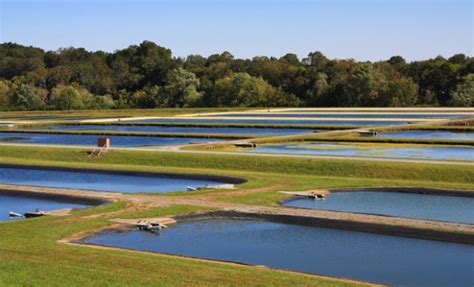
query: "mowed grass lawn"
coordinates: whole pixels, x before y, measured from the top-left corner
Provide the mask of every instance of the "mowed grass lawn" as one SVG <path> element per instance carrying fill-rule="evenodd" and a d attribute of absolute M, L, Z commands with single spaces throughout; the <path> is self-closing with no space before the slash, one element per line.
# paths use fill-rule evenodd
<path fill-rule="evenodd" d="M 72 234 L 103 227 L 109 225 L 107 212 L 116 211 L 124 208 L 122 203 L 85 211 L 85 215 L 102 211 L 103 215 L 97 218 L 82 216 L 80 211 L 65 218 L 44 218 L 4 223 L 0 223 L 1 236 L 0 241 L 0 286 L 171 286 L 213 286 L 217 285 L 238 286 L 361 286 L 364 284 L 340 280 L 244 266 L 233 264 L 223 264 L 162 255 L 147 254 L 138 252 L 95 248 L 87 246 L 76 246 L 59 243 L 56 241 Z M 183 214 L 199 210 L 198 208 L 180 206 L 176 208 L 167 208 L 157 214 L 164 215 Z"/>
<path fill-rule="evenodd" d="M 131 213 L 131 202 L 118 202 L 113 204 L 75 212 L 70 216 L 55 218 L 49 217 L 20 221 L 0 223 L 0 286 L 119 286 L 142 285 L 181 286 L 206 286 L 217 285 L 240 286 L 356 286 L 360 283 L 233 264 L 224 264 L 192 259 L 122 250 L 107 249 L 57 243 L 62 239 L 111 226 L 110 218 L 122 217 L 127 218 L 139 216 L 169 216 L 207 211 L 206 207 L 172 206 Z M 0 146 L 0 163 L 43 165 L 93 168 L 230 175 L 246 178 L 250 181 L 233 190 L 212 190 L 185 194 L 190 197 L 205 195 L 213 200 L 253 204 L 276 204 L 283 196 L 279 190 L 300 190 L 320 188 L 375 186 L 411 186 L 474 189 L 474 167 L 468 166 L 337 160 L 308 159 L 225 155 L 187 154 L 114 150 L 99 159 L 88 158 L 85 149 L 62 149 L 42 147 L 26 147 Z M 176 193 L 166 196 L 180 196 Z"/>

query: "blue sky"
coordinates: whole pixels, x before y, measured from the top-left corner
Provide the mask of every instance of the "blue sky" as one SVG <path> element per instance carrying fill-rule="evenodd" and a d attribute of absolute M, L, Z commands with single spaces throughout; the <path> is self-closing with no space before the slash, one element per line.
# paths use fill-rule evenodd
<path fill-rule="evenodd" d="M 148 39 L 172 50 L 175 56 L 185 56 L 191 54 L 209 55 L 227 50 L 237 57 L 248 58 L 259 55 L 278 56 L 291 52 L 303 57 L 312 51 L 321 51 L 330 58 L 354 58 L 358 60 L 374 60 L 386 59 L 393 55 L 400 55 L 409 60 L 427 59 L 439 55 L 450 56 L 456 53 L 463 53 L 472 56 L 474 47 L 473 24 L 473 0 L 467 0 L 262 0 L 136 0 L 113 1 L 109 0 L 0 0 L 0 42 L 13 42 L 40 47 L 49 50 L 72 46 L 95 50 L 114 51 Z"/>

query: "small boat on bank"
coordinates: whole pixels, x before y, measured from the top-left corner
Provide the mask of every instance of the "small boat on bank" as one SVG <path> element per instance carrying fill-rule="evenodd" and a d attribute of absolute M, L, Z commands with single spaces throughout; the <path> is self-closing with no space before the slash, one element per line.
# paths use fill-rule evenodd
<path fill-rule="evenodd" d="M 20 214 L 21 213 L 9 212 L 9 217 L 24 217 L 24 215 Z"/>
<path fill-rule="evenodd" d="M 203 186 L 194 187 L 190 186 L 187 186 L 187 191 L 196 191 L 202 189 L 209 188 L 209 185 L 207 184 Z"/>
<path fill-rule="evenodd" d="M 46 215 L 46 212 L 38 210 L 37 210 L 33 212 L 28 212 L 24 213 L 24 217 L 27 218 L 31 218 L 40 217 Z"/>
<path fill-rule="evenodd" d="M 155 232 L 161 230 L 161 229 L 167 227 L 164 225 L 159 223 L 149 222 L 143 222 L 139 221 L 136 225 L 136 227 L 140 230 L 152 232 Z"/>

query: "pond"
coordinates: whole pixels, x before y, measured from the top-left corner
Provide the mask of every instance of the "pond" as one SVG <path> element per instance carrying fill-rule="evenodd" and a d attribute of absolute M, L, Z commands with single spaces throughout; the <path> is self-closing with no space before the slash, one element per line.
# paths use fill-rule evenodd
<path fill-rule="evenodd" d="M 374 120 L 374 121 L 346 120 L 339 121 L 335 120 L 297 120 L 299 119 L 292 120 L 262 119 L 258 120 L 250 119 L 218 119 L 220 118 L 213 119 L 191 118 L 153 118 L 155 119 L 134 120 L 126 121 L 129 122 L 138 122 L 143 123 L 147 122 L 154 123 L 202 123 L 225 124 L 265 124 L 272 125 L 270 124 L 297 125 L 301 125 L 305 124 L 310 125 L 327 125 L 350 126 L 366 126 L 397 125 L 409 123 L 406 121 L 380 121 Z"/>
<path fill-rule="evenodd" d="M 320 113 L 308 112 L 296 113 L 287 112 L 283 113 L 238 113 L 216 114 L 210 116 L 217 117 L 267 117 L 271 118 L 274 117 L 289 117 L 300 118 L 304 117 L 315 118 L 360 118 L 399 119 L 422 119 L 445 118 L 459 118 L 466 117 L 466 114 L 452 114 L 430 113 L 361 113 L 363 112 L 356 113 L 326 112 Z"/>
<path fill-rule="evenodd" d="M 348 109 L 340 109 L 310 108 L 297 109 L 293 108 L 287 108 L 289 109 L 274 110 L 276 111 L 271 110 L 270 112 L 277 113 L 299 113 L 303 112 L 310 113 L 362 113 L 366 114 L 383 113 L 408 114 L 456 114 L 466 116 L 474 116 L 474 109 L 468 109 L 464 108 L 458 109 L 387 109 L 383 108 L 369 109 L 352 108 Z"/>
<path fill-rule="evenodd" d="M 365 233 L 294 225 L 261 221 L 221 219 L 180 223 L 156 234 L 139 231 L 108 233 L 86 239 L 87 243 L 178 255 L 259 265 L 264 265 L 275 268 L 341 277 L 400 286 L 470 286 L 474 283 L 472 275 L 472 261 L 474 254 L 474 246 Z"/>
<path fill-rule="evenodd" d="M 313 129 L 273 128 L 249 128 L 227 127 L 188 127 L 166 126 L 145 126 L 123 125 L 60 125 L 56 126 L 39 127 L 36 129 L 66 130 L 89 130 L 112 131 L 134 132 L 173 133 L 209 134 L 227 134 L 250 135 L 278 135 L 295 134 L 312 133 Z"/>
<path fill-rule="evenodd" d="M 285 202 L 283 206 L 314 209 L 361 213 L 378 214 L 393 216 L 445 221 L 474 224 L 474 198 L 455 196 L 446 196 L 427 194 L 381 191 L 362 191 L 332 192 L 325 200 L 316 200 L 308 198 L 299 198 Z"/>
<path fill-rule="evenodd" d="M 105 136 L 96 135 L 57 134 L 35 133 L 0 133 L 0 142 L 4 142 L 24 144 L 57 145 L 97 146 L 97 139 Z M 139 147 L 150 146 L 173 145 L 183 145 L 193 143 L 203 143 L 221 141 L 223 139 L 207 138 L 177 137 L 165 137 L 143 136 L 106 136 L 110 138 L 112 148 L 113 147 Z"/>
<path fill-rule="evenodd" d="M 196 177 L 173 175 L 145 174 L 121 172 L 103 171 L 88 171 L 52 169 L 45 169 L 25 167 L 10 167 L 0 166 L 0 183 L 5 184 L 35 186 L 58 188 L 83 189 L 89 190 L 132 193 L 159 193 L 181 191 L 185 191 L 188 186 L 195 187 L 202 187 L 206 185 L 210 187 L 220 185 L 226 183 L 217 180 L 203 179 Z"/>
<path fill-rule="evenodd" d="M 445 139 L 468 140 L 474 140 L 474 132 L 440 131 L 416 130 L 412 131 L 408 131 L 386 132 L 378 133 L 377 137 L 390 138 L 401 138 L 430 139 Z"/>
<path fill-rule="evenodd" d="M 294 144 L 272 145 L 263 145 L 259 146 L 255 149 L 244 151 L 247 152 L 297 154 L 322 155 L 329 156 L 346 156 L 369 157 L 401 158 L 420 159 L 451 160 L 474 160 L 474 148 L 467 146 L 421 145 L 423 146 L 405 146 L 396 147 L 393 145 L 387 146 L 383 144 L 379 146 L 367 148 L 363 145 L 339 143 L 316 143 L 312 144 Z"/>
<path fill-rule="evenodd" d="M 90 206 L 86 204 L 76 203 L 69 201 L 60 200 L 45 198 L 39 198 L 28 196 L 23 196 L 13 195 L 0 191 L 0 221 L 11 220 L 9 219 L 16 219 L 9 217 L 9 212 L 13 212 L 21 214 L 28 212 L 32 212 L 38 209 L 42 211 L 48 211 L 60 209 L 77 209 L 86 208 Z"/>

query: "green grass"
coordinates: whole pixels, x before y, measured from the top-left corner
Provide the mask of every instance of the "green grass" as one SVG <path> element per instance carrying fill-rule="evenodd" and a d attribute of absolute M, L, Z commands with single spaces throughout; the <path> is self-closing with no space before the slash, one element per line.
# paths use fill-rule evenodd
<path fill-rule="evenodd" d="M 170 256 L 147 254 L 130 251 L 91 248 L 86 246 L 74 246 L 62 244 L 56 241 L 71 235 L 109 226 L 107 214 L 97 218 L 86 217 L 76 214 L 63 218 L 42 218 L 4 223 L 0 223 L 1 236 L 0 241 L 0 286 L 142 286 L 146 285 L 175 286 L 191 285 L 210 286 L 218 283 L 223 286 L 324 286 L 361 286 L 365 284 L 352 283 L 326 278 L 316 277 L 243 266 L 200 261 Z M 184 213 L 193 207 L 176 206 L 161 209 L 158 213 L 163 216 Z"/>
<path fill-rule="evenodd" d="M 29 120 L 41 117 L 60 120 L 65 118 L 76 117 L 92 118 L 121 117 L 136 117 L 159 116 L 173 116 L 183 114 L 205 113 L 218 112 L 238 111 L 251 110 L 251 108 L 167 108 L 163 109 L 118 109 L 96 110 L 81 110 L 59 111 L 22 111 L 0 112 L 0 120 L 5 120 L 9 117 L 19 117 L 14 120 Z"/>
<path fill-rule="evenodd" d="M 89 125 L 102 126 L 106 125 L 125 126 L 149 126 L 164 127 L 168 126 L 179 127 L 217 127 L 222 128 L 226 127 L 245 128 L 267 128 L 290 129 L 302 129 L 325 130 L 343 130 L 357 128 L 357 126 L 324 125 L 306 124 L 263 124 L 241 123 L 211 123 L 189 122 L 137 122 L 125 121 L 117 122 L 119 121 L 107 122 L 89 122 L 85 123 L 76 121 L 56 121 L 52 122 L 38 122 L 18 125 L 18 127 L 23 128 L 42 127 L 56 125 Z"/>
<path fill-rule="evenodd" d="M 122 215 L 119 217 L 125 219 L 144 218 L 162 217 L 171 216 L 186 215 L 203 213 L 208 212 L 215 211 L 215 208 L 202 207 L 198 206 L 184 205 L 173 205 L 171 206 L 162 207 L 156 208 L 152 208 L 144 210 L 125 213 Z"/>
<path fill-rule="evenodd" d="M 345 177 L 389 179 L 426 180 L 437 182 L 468 183 L 474 183 L 474 167 L 467 165 L 447 165 L 420 163 L 381 162 L 368 161 L 340 160 L 308 158 L 293 158 L 273 156 L 231 155 L 216 154 L 212 155 L 184 153 L 112 150 L 103 157 L 99 158 L 89 158 L 84 149 L 62 149 L 43 147 L 25 147 L 3 146 L 0 150 L 0 158 L 4 163 L 9 157 L 13 161 L 40 164 L 44 161 L 72 163 L 85 163 L 94 164 L 98 167 L 104 164 L 135 166 L 164 167 L 182 168 L 197 171 L 201 169 L 214 169 L 221 172 L 229 171 L 225 174 L 232 175 L 233 171 L 260 172 L 267 172 L 298 175 L 311 175 Z"/>
<path fill-rule="evenodd" d="M 85 210 L 76 210 L 71 216 L 57 218 L 47 217 L 21 221 L 0 223 L 0 286 L 140 286 L 147 285 L 180 286 L 210 286 L 214 285 L 231 286 L 356 286 L 364 284 L 259 268 L 194 260 L 185 258 L 136 252 L 132 251 L 94 248 L 89 246 L 63 245 L 59 240 L 111 226 L 110 218 L 126 218 L 155 217 L 190 214 L 216 210 L 212 208 L 183 205 L 176 205 L 146 209 L 137 209 L 133 202 L 117 202 Z M 99 159 L 88 158 L 85 149 L 63 149 L 43 147 L 28 147 L 0 146 L 0 162 L 3 163 L 145 171 L 214 174 L 242 177 L 250 180 L 234 190 L 206 190 L 182 194 L 191 198 L 205 195 L 216 201 L 248 204 L 273 205 L 288 196 L 279 192 L 323 188 L 334 188 L 402 186 L 474 189 L 474 167 L 465 165 L 446 165 L 296 158 L 262 157 L 247 155 L 234 155 L 145 152 L 114 150 Z M 179 196 L 175 194 L 158 196 Z"/>
<path fill-rule="evenodd" d="M 0 132 L 16 134 L 16 133 L 51 134 L 81 135 L 113 136 L 124 136 L 147 137 L 175 137 L 184 138 L 182 137 L 191 138 L 213 138 L 233 140 L 240 139 L 248 139 L 261 137 L 260 135 L 236 134 L 216 134 L 210 133 L 206 134 L 200 133 L 183 133 L 151 132 L 130 132 L 120 131 L 86 130 L 39 130 L 9 129 L 0 129 Z M 18 137 L 11 137 L 9 141 L 13 140 Z"/>

